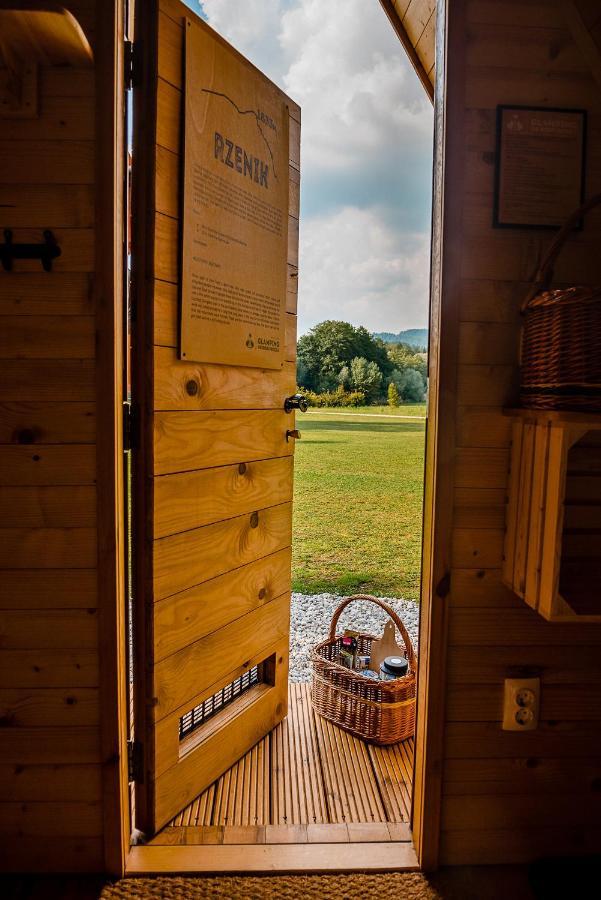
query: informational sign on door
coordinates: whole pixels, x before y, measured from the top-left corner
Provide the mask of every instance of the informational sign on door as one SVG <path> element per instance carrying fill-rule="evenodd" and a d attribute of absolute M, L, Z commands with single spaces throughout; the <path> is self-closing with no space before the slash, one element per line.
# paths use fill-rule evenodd
<path fill-rule="evenodd" d="M 577 110 L 499 106 L 497 121 L 497 163 L 494 224 L 498 227 L 559 227 L 583 201 L 586 124 L 586 111 Z"/>
<path fill-rule="evenodd" d="M 288 109 L 277 87 L 217 37 L 187 19 L 185 54 L 185 115 L 180 346 L 180 358 L 192 361 L 275 369 L 283 366 L 285 353 L 285 308 L 287 269 L 288 215 Z"/>

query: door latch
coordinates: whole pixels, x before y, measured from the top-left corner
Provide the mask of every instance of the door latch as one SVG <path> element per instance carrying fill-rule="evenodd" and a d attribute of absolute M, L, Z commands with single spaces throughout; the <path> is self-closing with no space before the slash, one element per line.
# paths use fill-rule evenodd
<path fill-rule="evenodd" d="M 38 244 L 30 243 L 13 243 L 13 230 L 6 228 L 4 232 L 4 243 L 0 245 L 0 261 L 5 271 L 12 271 L 14 259 L 39 259 L 45 272 L 52 271 L 52 261 L 61 255 L 61 251 L 52 232 L 47 229 L 43 231 L 44 242 Z"/>
<path fill-rule="evenodd" d="M 286 398 L 284 405 L 285 412 L 289 413 L 297 409 L 304 413 L 308 408 L 308 402 L 305 396 L 299 393 L 298 393 Z"/>

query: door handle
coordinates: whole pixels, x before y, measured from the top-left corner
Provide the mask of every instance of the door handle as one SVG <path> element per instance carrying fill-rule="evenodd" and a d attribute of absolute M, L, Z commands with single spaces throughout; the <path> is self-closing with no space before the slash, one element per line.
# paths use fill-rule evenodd
<path fill-rule="evenodd" d="M 301 434 L 298 430 L 294 429 L 296 430 L 287 430 L 286 433 L 286 442 L 289 442 L 290 439 L 294 439 L 299 440 L 301 439 Z"/>
<path fill-rule="evenodd" d="M 285 413 L 289 413 L 297 409 L 304 413 L 308 408 L 308 402 L 305 396 L 299 393 L 293 395 L 286 398 L 284 404 Z"/>

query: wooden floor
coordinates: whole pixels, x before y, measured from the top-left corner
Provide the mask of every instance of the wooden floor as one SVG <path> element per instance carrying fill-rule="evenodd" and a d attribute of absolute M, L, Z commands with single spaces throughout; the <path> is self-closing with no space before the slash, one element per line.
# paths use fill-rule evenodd
<path fill-rule="evenodd" d="M 371 746 L 355 738 L 313 713 L 310 698 L 310 685 L 291 683 L 289 713 L 285 720 L 184 810 L 152 840 L 152 844 L 306 843 L 319 842 L 397 841 L 409 839 L 409 817 L 413 763 L 413 739 L 385 748 Z"/>

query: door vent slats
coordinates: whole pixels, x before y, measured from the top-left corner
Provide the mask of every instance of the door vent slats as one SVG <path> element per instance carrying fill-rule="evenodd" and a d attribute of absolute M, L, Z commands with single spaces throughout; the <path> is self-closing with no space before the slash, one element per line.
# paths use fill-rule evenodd
<path fill-rule="evenodd" d="M 262 681 L 262 665 L 256 665 L 182 716 L 179 721 L 179 737 L 180 741 L 187 737 L 198 728 L 243 694 Z"/>

